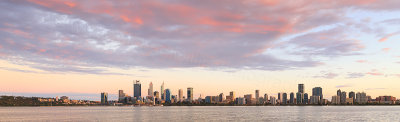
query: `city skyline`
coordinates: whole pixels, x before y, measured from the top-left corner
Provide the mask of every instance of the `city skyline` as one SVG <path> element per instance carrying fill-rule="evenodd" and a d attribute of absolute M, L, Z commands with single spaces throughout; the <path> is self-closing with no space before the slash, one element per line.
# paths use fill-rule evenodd
<path fill-rule="evenodd" d="M 259 96 L 269 93 L 276 94 L 287 91 L 293 91 L 295 96 L 299 87 L 290 84 L 306 83 L 304 91 L 310 98 L 313 87 L 322 87 L 324 98 L 335 97 L 337 88 L 347 92 L 354 91 L 365 92 L 372 96 L 391 95 L 400 97 L 400 50 L 398 46 L 400 42 L 400 0 L 377 1 L 373 0 L 335 1 L 296 1 L 266 0 L 208 1 L 174 0 L 159 0 L 145 1 L 137 0 L 113 2 L 108 0 L 99 2 L 70 0 L 28 0 L 24 1 L 2 0 L 0 6 L 0 51 L 0 95 L 43 96 L 51 97 L 60 96 L 69 96 L 73 99 L 84 99 L 99 100 L 99 93 L 107 91 L 109 99 L 118 99 L 119 90 L 133 97 L 132 80 L 141 80 L 141 95 L 148 95 L 148 86 L 152 81 L 154 91 L 160 91 L 161 84 L 165 81 L 165 86 L 172 94 L 177 95 L 180 88 L 185 95 L 188 87 L 193 87 L 193 99 L 199 98 L 200 92 L 203 97 L 210 95 L 227 94 L 231 91 L 235 91 L 237 96 L 243 96 L 250 93 L 254 94 L 254 90 L 260 90 Z"/>

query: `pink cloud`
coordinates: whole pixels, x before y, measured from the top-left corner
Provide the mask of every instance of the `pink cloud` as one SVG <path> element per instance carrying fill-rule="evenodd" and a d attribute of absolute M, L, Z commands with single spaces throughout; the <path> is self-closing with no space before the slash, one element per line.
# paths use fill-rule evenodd
<path fill-rule="evenodd" d="M 388 34 L 388 35 L 380 39 L 379 42 L 384 42 L 389 38 L 392 36 L 396 35 L 396 33 L 391 33 L 393 34 Z"/>
<path fill-rule="evenodd" d="M 383 75 L 383 73 L 375 72 L 369 72 L 366 74 L 378 76 Z"/>
<path fill-rule="evenodd" d="M 358 60 L 355 62 L 362 63 L 366 63 L 368 61 L 366 60 Z"/>
<path fill-rule="evenodd" d="M 384 74 L 380 72 L 376 69 L 372 69 L 371 72 L 367 72 L 366 74 L 370 75 L 379 76 L 384 75 Z"/>
<path fill-rule="evenodd" d="M 76 3 L 67 1 L 65 2 L 64 3 L 64 4 L 70 7 L 75 7 L 76 5 Z"/>
<path fill-rule="evenodd" d="M 392 48 L 383 48 L 382 51 L 387 52 Z"/>

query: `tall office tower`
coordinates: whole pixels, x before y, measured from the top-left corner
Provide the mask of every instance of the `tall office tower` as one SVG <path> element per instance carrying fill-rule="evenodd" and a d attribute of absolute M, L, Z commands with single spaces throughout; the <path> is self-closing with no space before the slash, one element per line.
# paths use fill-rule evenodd
<path fill-rule="evenodd" d="M 268 94 L 264 94 L 264 102 L 267 103 L 268 101 Z"/>
<path fill-rule="evenodd" d="M 108 93 L 106 92 L 102 92 L 101 95 L 101 104 L 107 104 L 108 102 Z"/>
<path fill-rule="evenodd" d="M 154 96 L 158 102 L 160 99 L 160 93 L 158 91 L 154 91 Z"/>
<path fill-rule="evenodd" d="M 119 90 L 118 99 L 119 102 L 122 102 L 125 97 L 125 92 L 124 94 L 123 90 Z"/>
<path fill-rule="evenodd" d="M 225 99 L 225 97 L 223 93 L 220 93 L 219 96 L 219 102 L 223 102 Z"/>
<path fill-rule="evenodd" d="M 187 98 L 190 103 L 194 102 L 193 101 L 193 88 L 192 87 L 188 87 L 187 90 Z"/>
<path fill-rule="evenodd" d="M 345 104 L 346 102 L 346 97 L 347 99 L 346 92 L 344 91 L 342 91 L 340 98 L 340 102 L 341 104 Z"/>
<path fill-rule="evenodd" d="M 230 94 L 232 101 L 236 100 L 235 96 L 235 92 L 233 91 L 231 91 Z"/>
<path fill-rule="evenodd" d="M 352 103 L 353 105 L 356 101 L 356 99 L 355 92 L 351 91 L 350 93 L 349 91 L 349 98 L 352 98 L 353 99 L 353 103 Z"/>
<path fill-rule="evenodd" d="M 278 93 L 278 103 L 282 102 L 281 101 L 281 93 Z"/>
<path fill-rule="evenodd" d="M 296 102 L 297 104 L 301 104 L 303 101 L 303 93 L 299 92 L 297 92 L 296 95 Z"/>
<path fill-rule="evenodd" d="M 290 104 L 294 104 L 295 103 L 294 98 L 294 93 L 292 91 L 290 94 L 290 98 L 289 102 Z"/>
<path fill-rule="evenodd" d="M 312 90 L 312 96 L 319 96 L 319 98 L 320 100 L 318 101 L 322 101 L 323 97 L 322 88 L 320 87 L 314 87 Z"/>
<path fill-rule="evenodd" d="M 275 105 L 276 103 L 276 98 L 272 96 L 270 96 L 270 104 Z"/>
<path fill-rule="evenodd" d="M 180 93 L 178 93 L 179 97 L 179 101 L 182 102 L 183 100 L 183 90 L 181 89 L 180 88 L 178 92 Z"/>
<path fill-rule="evenodd" d="M 255 90 L 255 96 L 257 103 L 259 99 L 259 90 Z"/>
<path fill-rule="evenodd" d="M 170 89 L 166 89 L 165 92 L 165 102 L 170 103 L 171 103 L 171 93 Z"/>
<path fill-rule="evenodd" d="M 153 86 L 152 82 L 150 82 L 148 90 L 148 96 L 153 96 Z"/>
<path fill-rule="evenodd" d="M 161 86 L 161 92 L 160 90 L 161 100 L 162 100 L 166 99 L 164 97 L 164 81 Z"/>
<path fill-rule="evenodd" d="M 304 103 L 302 104 L 308 104 L 308 94 L 306 93 L 304 93 L 304 98 L 302 102 Z"/>
<path fill-rule="evenodd" d="M 286 104 L 287 102 L 287 93 L 282 93 L 282 101 L 281 102 L 282 104 Z"/>
<path fill-rule="evenodd" d="M 136 83 L 134 85 L 134 97 L 136 97 L 136 99 L 140 99 L 141 95 L 141 84 L 139 80 L 136 80 Z"/>
<path fill-rule="evenodd" d="M 360 93 L 359 91 L 356 95 L 356 102 L 359 104 L 364 104 L 368 102 L 368 99 L 365 92 Z"/>
<path fill-rule="evenodd" d="M 244 97 L 246 100 L 246 104 L 253 104 L 252 101 L 253 97 L 252 99 L 252 94 L 246 94 L 248 95 L 244 95 Z"/>
<path fill-rule="evenodd" d="M 303 95 L 304 93 L 304 84 L 298 84 L 298 92 L 302 93 Z"/>
<path fill-rule="evenodd" d="M 340 100 L 341 94 L 341 90 L 339 90 L 341 89 L 337 90 L 337 96 L 339 96 L 339 101 L 342 101 Z"/>

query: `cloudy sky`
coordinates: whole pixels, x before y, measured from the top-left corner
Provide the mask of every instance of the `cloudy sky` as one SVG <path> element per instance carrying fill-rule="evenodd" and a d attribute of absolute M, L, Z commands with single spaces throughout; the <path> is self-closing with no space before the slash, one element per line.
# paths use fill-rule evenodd
<path fill-rule="evenodd" d="M 132 96 L 132 80 L 141 80 L 143 94 L 147 94 L 148 83 L 152 82 L 158 92 L 162 82 L 176 94 L 179 88 L 194 87 L 195 97 L 225 93 L 233 90 L 239 95 L 254 93 L 255 89 L 273 95 L 279 92 L 296 92 L 298 83 L 305 83 L 306 92 L 311 93 L 311 88 L 321 86 L 325 97 L 329 99 L 339 89 L 346 91 L 365 92 L 373 97 L 381 95 L 393 95 L 400 98 L 400 9 L 398 0 L 315 0 L 311 1 L 259 0 L 137 0 L 106 1 L 102 0 L 26 0 L 2 0 L 0 4 L 0 88 L 0 94 L 34 96 L 55 96 L 68 95 L 76 99 L 87 99 L 98 100 L 101 92 L 116 94 L 120 88 Z"/>

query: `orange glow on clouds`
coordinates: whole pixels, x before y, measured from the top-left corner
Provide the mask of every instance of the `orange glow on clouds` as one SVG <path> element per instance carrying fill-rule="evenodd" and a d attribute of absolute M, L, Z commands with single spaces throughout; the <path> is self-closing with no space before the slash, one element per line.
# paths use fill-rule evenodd
<path fill-rule="evenodd" d="M 70 2 L 64 2 L 64 4 L 70 7 L 75 7 L 76 5 L 76 3 Z"/>

